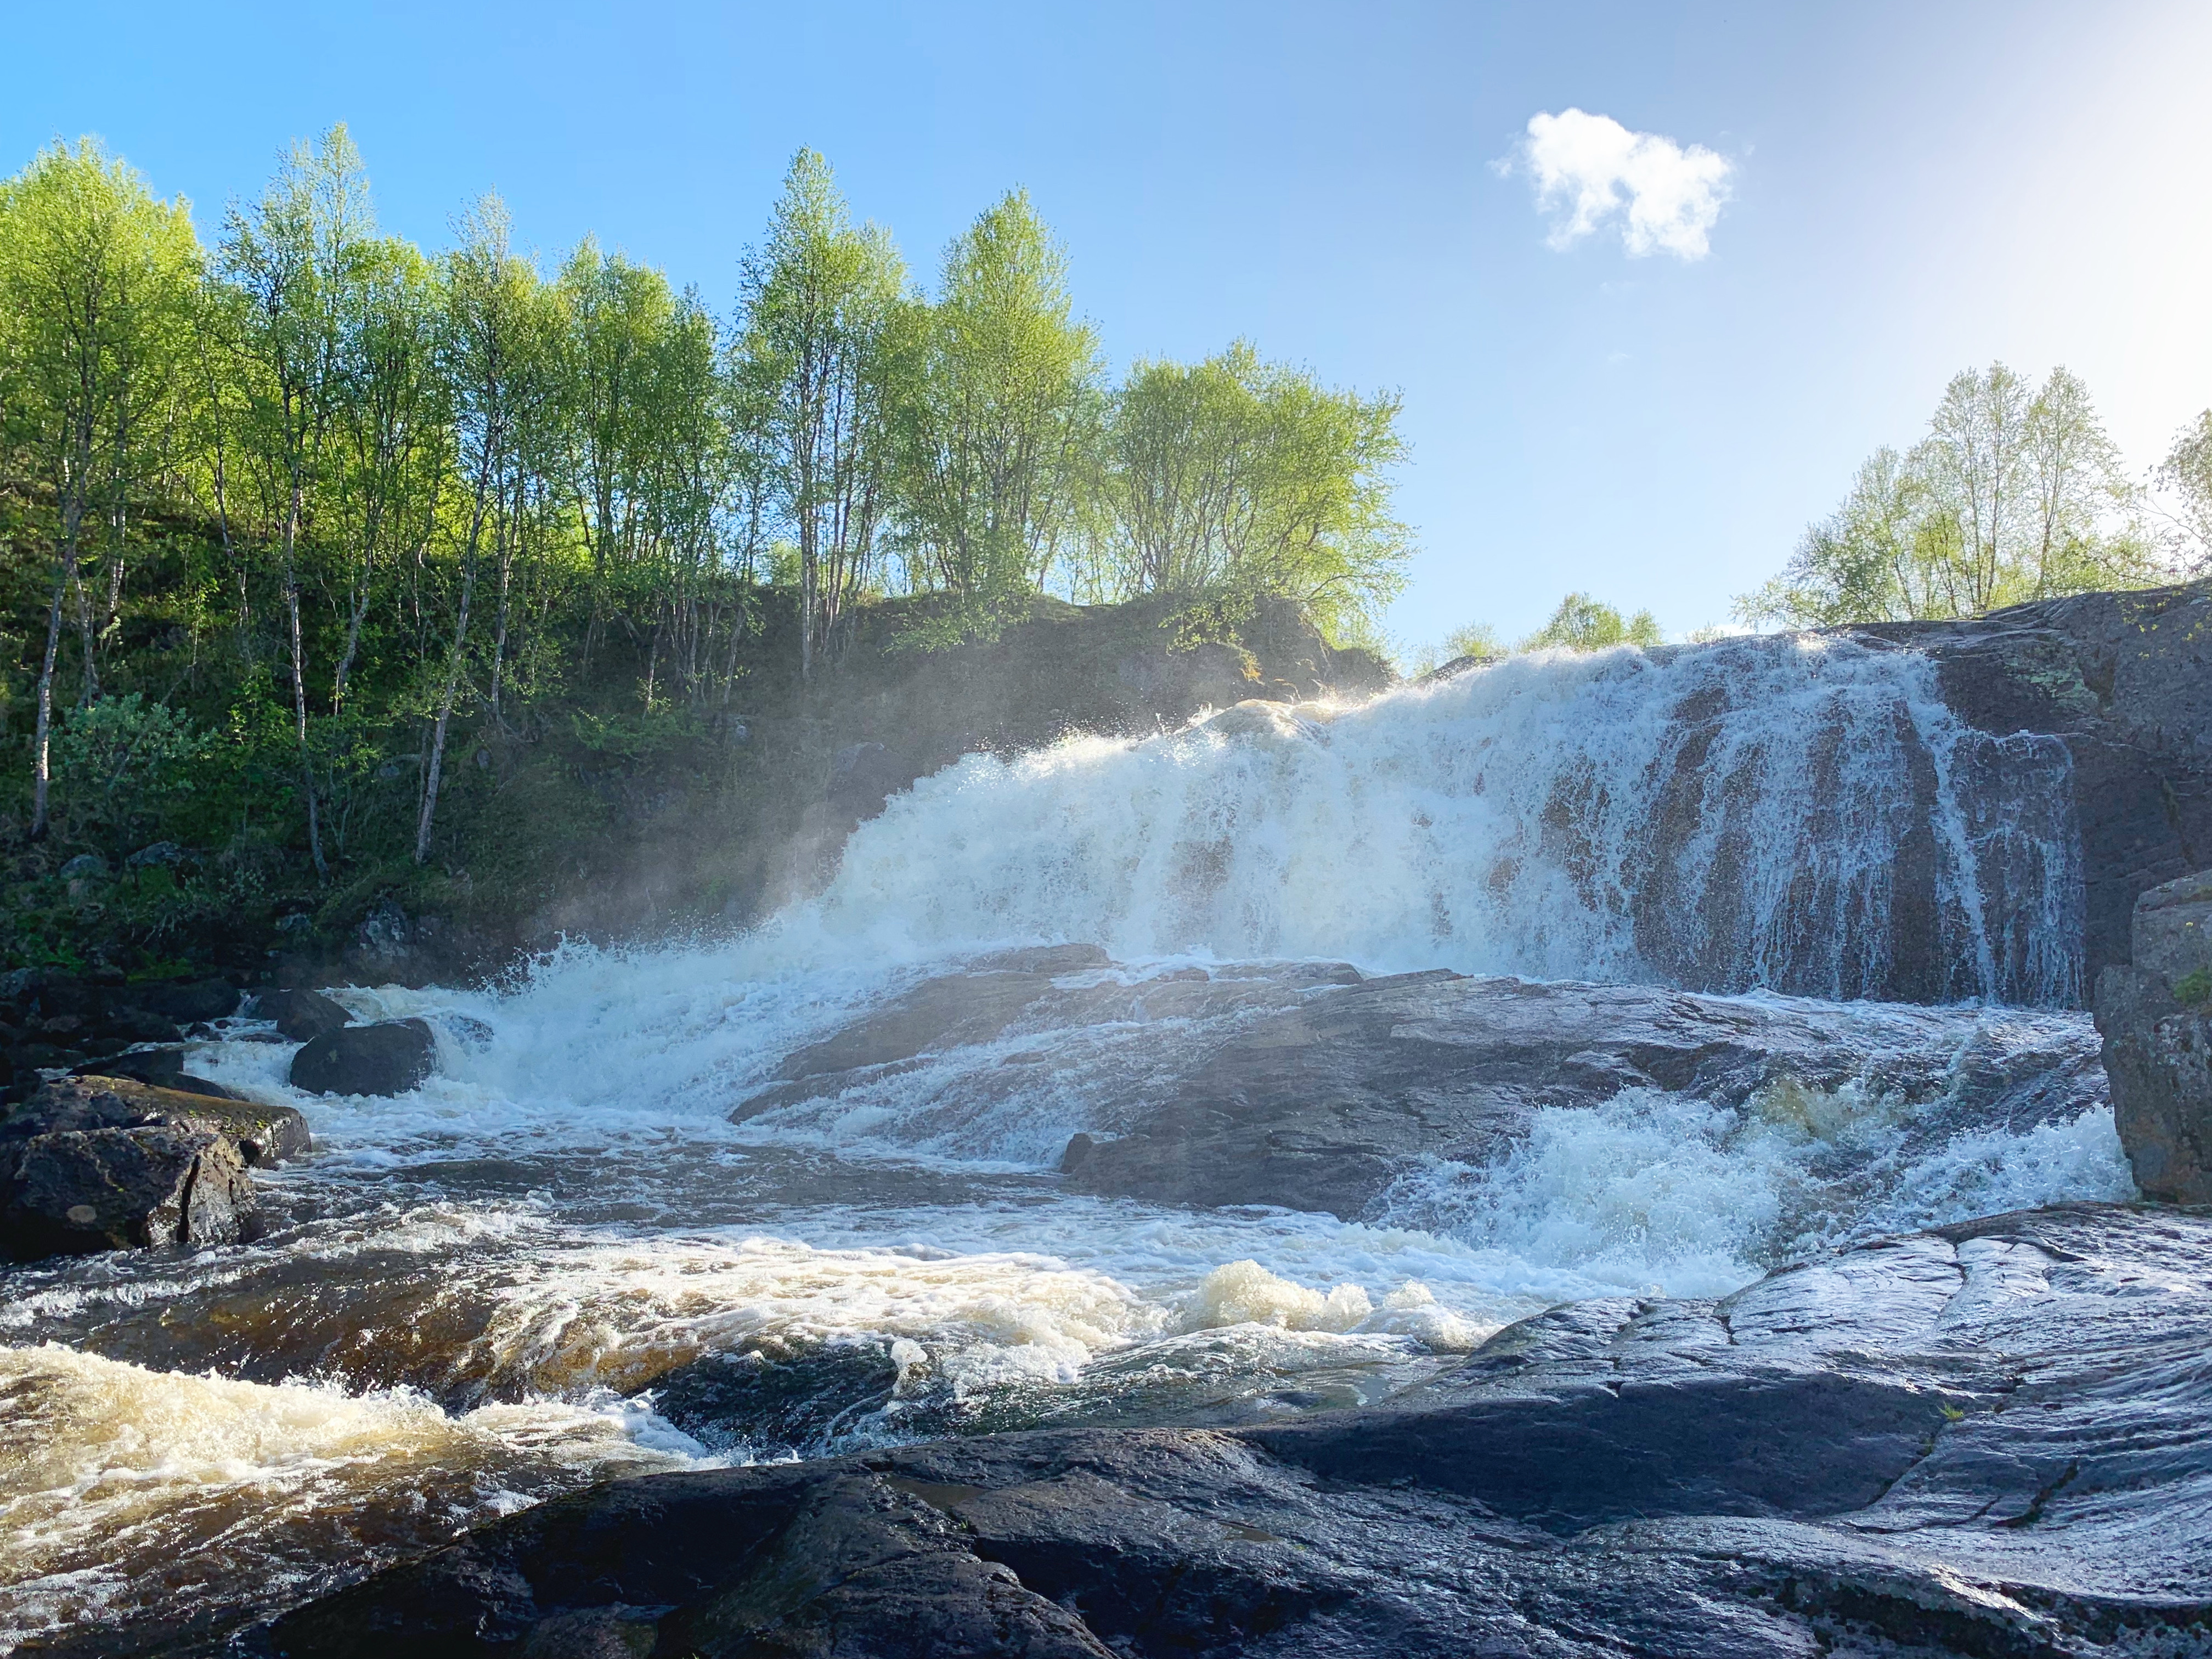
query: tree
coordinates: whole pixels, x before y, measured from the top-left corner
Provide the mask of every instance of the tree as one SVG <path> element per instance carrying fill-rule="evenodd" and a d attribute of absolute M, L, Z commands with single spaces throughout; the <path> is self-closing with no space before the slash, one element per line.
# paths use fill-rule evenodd
<path fill-rule="evenodd" d="M 840 616 L 869 575 L 884 508 L 890 458 L 885 432 L 893 330 L 900 313 L 905 271 L 888 234 L 872 224 L 855 228 L 826 161 L 812 150 L 794 156 L 764 245 L 748 257 L 743 270 L 744 319 L 737 338 L 735 370 L 761 411 L 772 461 L 775 500 L 799 550 L 801 681 L 811 681 L 816 663 L 833 642 Z"/>
<path fill-rule="evenodd" d="M 432 535 L 447 459 L 449 416 L 439 356 L 440 299 L 434 268 L 412 246 L 389 240 L 367 244 L 359 252 L 357 280 L 348 285 L 339 327 L 342 392 L 334 413 L 337 440 L 331 469 L 330 535 L 342 548 L 348 568 L 344 642 L 332 676 L 331 713 L 340 713 L 381 569 L 404 546 L 422 547 Z"/>
<path fill-rule="evenodd" d="M 2168 515 L 2174 529 L 2178 559 L 2190 568 L 2201 570 L 2212 562 L 2212 410 L 2207 410 L 2181 432 L 2155 472 L 2156 482 L 2174 498 L 2175 506 Z"/>
<path fill-rule="evenodd" d="M 1199 365 L 1140 362 L 1115 396 L 1106 428 L 1099 488 L 1106 520 L 1104 560 L 1112 587 L 1122 592 L 1283 594 L 1296 599 L 1333 636 L 1359 635 L 1402 583 L 1408 532 L 1391 515 L 1388 470 L 1403 457 L 1396 396 L 1328 391 L 1302 370 L 1263 362 L 1246 342 Z"/>
<path fill-rule="evenodd" d="M 319 875 L 327 877 L 308 727 L 306 651 L 301 617 L 300 546 L 313 487 L 321 479 L 332 434 L 350 389 L 345 365 L 346 322 L 361 307 L 359 294 L 370 264 L 374 222 L 362 160 L 343 124 L 331 128 L 314 145 L 295 144 L 270 186 L 252 207 L 234 207 L 228 216 L 221 264 L 239 299 L 237 342 L 246 402 L 246 441 L 262 486 L 264 532 L 276 542 L 287 624 L 299 765 L 311 856 Z"/>
<path fill-rule="evenodd" d="M 1838 512 L 1809 527 L 1786 568 L 1763 588 L 1738 600 L 1735 614 L 1747 623 L 1809 627 L 1974 615 L 1999 605 L 2100 587 L 2134 586 L 2159 579 L 2164 568 L 2156 544 L 2141 525 L 2140 501 L 2080 380 L 2060 367 L 2035 391 L 2002 363 L 1956 375 L 1947 387 L 1925 438 L 1904 457 L 1886 447 L 1863 464 Z"/>
<path fill-rule="evenodd" d="M 489 523 L 499 532 L 499 507 L 507 485 L 526 405 L 542 393 L 538 281 L 536 273 L 512 251 L 510 222 L 502 202 L 488 194 L 459 225 L 459 244 L 444 260 L 446 310 L 443 343 L 446 378 L 451 390 L 463 487 L 468 500 L 467 521 L 459 548 L 460 567 L 453 635 L 432 732 L 413 854 L 416 866 L 428 861 L 440 792 L 446 742 L 462 677 L 483 539 Z"/>
<path fill-rule="evenodd" d="M 1663 633 L 1650 611 L 1640 611 L 1626 619 L 1618 610 L 1582 592 L 1571 592 L 1563 599 L 1544 627 L 1521 643 L 1523 652 L 1559 647 L 1586 653 L 1625 644 L 1649 649 L 1664 642 Z"/>
<path fill-rule="evenodd" d="M 27 170 L 0 188 L 0 387 L 3 387 L 7 441 L 52 492 L 55 566 L 34 713 L 33 838 L 47 833 L 52 769 L 52 696 L 65 600 L 76 593 L 85 706 L 98 695 L 95 631 L 81 566 L 88 516 L 105 515 L 112 530 L 108 618 L 121 601 L 124 522 L 133 496 L 144 483 L 163 426 L 156 413 L 176 388 L 186 346 L 198 252 L 185 204 L 158 201 L 137 174 L 90 139 L 43 150 Z"/>
<path fill-rule="evenodd" d="M 895 378 L 899 517 L 912 586 L 945 590 L 956 600 L 951 636 L 994 625 L 1010 601 L 1036 590 L 1075 523 L 1097 355 L 1095 332 L 1073 319 L 1065 256 L 1022 191 L 1012 192 L 980 216 L 946 251 L 937 301 L 908 312 L 914 365 Z"/>

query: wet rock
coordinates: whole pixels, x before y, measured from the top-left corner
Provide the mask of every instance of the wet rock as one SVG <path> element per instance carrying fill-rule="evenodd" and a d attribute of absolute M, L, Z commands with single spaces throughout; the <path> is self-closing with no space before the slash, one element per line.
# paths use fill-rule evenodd
<path fill-rule="evenodd" d="M 163 1089 L 226 1100 L 236 1100 L 241 1097 L 222 1085 L 185 1072 L 186 1051 L 181 1048 L 162 1048 L 131 1052 L 84 1063 L 72 1068 L 74 1076 L 94 1076 L 134 1080 Z"/>
<path fill-rule="evenodd" d="M 824 794 L 830 805 L 839 815 L 855 823 L 876 816 L 890 796 L 912 784 L 915 775 L 912 768 L 882 743 L 871 741 L 848 744 L 835 753 Z"/>
<path fill-rule="evenodd" d="M 313 1143 L 305 1118 L 296 1109 L 238 1099 L 227 1092 L 216 1096 L 127 1076 L 77 1075 L 46 1083 L 27 1102 L 0 1115 L 0 1144 L 43 1133 L 129 1128 L 163 1127 L 223 1134 L 237 1143 L 240 1155 L 246 1164 L 265 1166 L 310 1153 Z"/>
<path fill-rule="evenodd" d="M 259 1017 L 274 1021 L 286 1039 L 304 1043 L 350 1024 L 352 1017 L 341 1005 L 321 993 L 309 989 L 270 988 L 255 992 L 252 1001 L 254 1011 Z"/>
<path fill-rule="evenodd" d="M 295 1057 L 289 1074 L 291 1085 L 307 1092 L 388 1097 L 412 1090 L 431 1073 L 435 1063 L 435 1041 L 429 1025 L 419 1018 L 348 1027 L 320 1035 L 306 1044 Z"/>
<path fill-rule="evenodd" d="M 164 1018 L 184 1024 L 212 1021 L 230 1016 L 237 1011 L 241 1000 L 240 993 L 226 980 L 210 979 L 192 981 L 145 984 L 131 988 L 131 994 L 139 1006 Z"/>
<path fill-rule="evenodd" d="M 2023 732 L 2054 734 L 2070 752 L 2085 884 L 2083 994 L 2091 994 L 2104 967 L 2130 961 L 2132 910 L 2140 894 L 2203 867 L 2212 842 L 2212 584 L 2199 581 L 2154 590 L 2084 594 L 2013 607 L 1978 618 L 1847 630 L 1909 645 L 1936 659 L 1943 698 L 1961 718 L 1997 738 Z"/>
<path fill-rule="evenodd" d="M 1878 1243 L 1771 1276 L 1720 1302 L 1626 1299 L 1565 1306 L 1504 1330 L 1456 1370 L 1375 1408 L 1243 1430 L 1057 1431 L 948 1440 L 854 1457 L 621 1480 L 545 1504 L 282 1618 L 257 1638 L 263 1652 L 305 1659 L 405 1650 L 487 1656 L 603 1630 L 656 1653 L 839 1655 L 850 1659 L 973 1654 L 1407 1656 L 1656 1654 L 1732 1659 L 1910 1652 L 1922 1657 L 2202 1652 L 2211 1638 L 2212 1374 L 2211 1215 L 2084 1205 L 2007 1216 Z"/>
<path fill-rule="evenodd" d="M 105 878 L 109 873 L 109 866 L 106 860 L 97 854 L 87 853 L 72 857 L 61 866 L 58 873 L 64 881 L 76 882 Z"/>
<path fill-rule="evenodd" d="M 2098 980 L 2096 1012 L 2118 1128 L 2139 1188 L 2148 1197 L 2179 1203 L 2212 1203 L 2212 872 L 2161 885 L 2144 894 L 2136 905 L 2132 964 L 2108 966 Z"/>
<path fill-rule="evenodd" d="M 189 861 L 190 856 L 179 844 L 172 841 L 160 841 L 141 848 L 129 855 L 125 861 L 125 870 L 135 871 L 154 867 L 175 868 Z"/>
<path fill-rule="evenodd" d="M 1434 1158 L 1486 1165 L 1524 1140 L 1540 1109 L 1595 1106 L 1629 1089 L 1662 1090 L 1740 1109 L 1773 1085 L 1832 1091 L 1846 1085 L 1916 1103 L 1901 1133 L 1916 1146 L 1971 1127 L 2017 1132 L 2074 1118 L 2106 1099 L 2094 1033 L 2079 1015 L 1978 1014 L 1899 1006 L 1723 998 L 1639 987 L 1465 977 L 1443 970 L 1366 979 L 1348 964 L 1310 963 L 1106 974 L 1088 946 L 1065 959 L 983 957 L 972 971 L 929 979 L 826 1039 L 790 1054 L 774 1083 L 753 1091 L 731 1115 L 738 1121 L 896 1088 L 901 1113 L 917 1123 L 987 1111 L 1001 1095 L 1049 1088 L 1081 1113 L 1035 1155 L 1056 1153 L 1071 1186 L 1103 1195 L 1203 1205 L 1270 1204 L 1358 1218 L 1397 1178 Z M 1147 1027 L 1149 1041 L 1100 1049 L 1095 1068 L 1076 1060 L 1097 1030 Z M 1032 1062 L 1053 1055 L 1048 1083 L 1025 1083 Z"/>
<path fill-rule="evenodd" d="M 259 1224 L 252 1186 L 238 1146 L 220 1132 L 181 1127 L 67 1129 L 0 1143 L 0 1250 L 18 1260 L 153 1246 L 234 1243 L 256 1235 Z"/>

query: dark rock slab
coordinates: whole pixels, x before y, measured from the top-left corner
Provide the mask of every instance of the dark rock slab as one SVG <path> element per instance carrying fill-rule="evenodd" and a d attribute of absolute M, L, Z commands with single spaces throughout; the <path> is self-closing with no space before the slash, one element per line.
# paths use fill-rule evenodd
<path fill-rule="evenodd" d="M 226 980 L 210 979 L 198 981 L 143 984 L 130 988 L 131 994 L 141 1006 L 161 1017 L 183 1024 L 224 1018 L 236 1012 L 241 1000 L 240 992 Z"/>
<path fill-rule="evenodd" d="M 88 1074 L 48 1082 L 28 1101 L 0 1116 L 0 1143 L 49 1133 L 131 1128 L 165 1127 L 222 1134 L 236 1143 L 240 1157 L 249 1164 L 265 1166 L 310 1153 L 313 1143 L 305 1117 L 295 1109 L 167 1087 L 126 1077 Z"/>
<path fill-rule="evenodd" d="M 71 1069 L 74 1075 L 126 1079 L 177 1091 L 228 1100 L 240 1098 L 226 1086 L 187 1073 L 188 1054 L 183 1047 L 166 1047 L 134 1051 L 83 1063 Z"/>
<path fill-rule="evenodd" d="M 2187 1655 L 2212 1646 L 2212 1212 L 2086 1206 L 2015 1214 L 1878 1243 L 1775 1275 L 1719 1302 L 1621 1300 L 1561 1308 L 1503 1332 L 1461 1369 L 1377 1408 L 1236 1431 L 1071 1430 L 948 1441 L 836 1460 L 660 1476 L 600 1486 L 483 1528 L 453 1547 L 301 1608 L 254 1635 L 247 1646 L 300 1659 L 396 1651 L 448 1655 L 608 1652 L 799 1655 L 1370 1656 L 1961 1656 Z"/>
<path fill-rule="evenodd" d="M 342 1006 L 321 993 L 309 989 L 267 988 L 253 993 L 252 1007 L 260 1017 L 275 1022 L 282 1034 L 290 1041 L 305 1042 L 348 1026 L 352 1018 Z"/>
<path fill-rule="evenodd" d="M 1022 1089 L 1024 1052 L 1058 1054 L 1062 1061 L 1039 1087 L 1066 1091 L 1066 1055 L 1103 1030 L 1124 1034 L 1084 1079 L 1085 1124 L 1060 1163 L 1072 1186 L 1098 1194 L 1200 1205 L 1270 1204 L 1357 1217 L 1397 1177 L 1426 1158 L 1486 1164 L 1519 1143 L 1542 1108 L 1595 1106 L 1632 1087 L 1669 1091 L 1737 1108 L 1784 1080 L 1825 1091 L 1849 1084 L 1914 1102 L 1907 1137 L 1936 1142 L 1967 1127 L 2022 1131 L 2102 1104 L 2106 1089 L 2094 1033 L 2079 1015 L 2015 1016 L 1878 1004 L 1833 1005 L 1433 972 L 1366 978 L 1347 964 L 1316 963 L 1113 972 L 1092 947 L 1061 947 L 1069 956 L 1036 963 L 985 957 L 967 972 L 933 977 L 786 1060 L 775 1081 L 753 1091 L 731 1115 L 739 1121 L 898 1081 L 902 1113 L 919 1121 L 982 1096 Z"/>
<path fill-rule="evenodd" d="M 1996 736 L 2030 731 L 2059 737 L 2070 754 L 2085 884 L 2084 992 L 2091 991 L 2104 967 L 2129 961 L 2132 910 L 2137 896 L 2152 888 L 2212 866 L 2212 583 L 2199 582 L 2147 591 L 2085 594 L 2027 605 L 1959 622 L 1896 624 L 1845 631 L 1888 639 L 1928 653 L 1936 662 L 1943 696 L 1960 717 Z"/>
<path fill-rule="evenodd" d="M 350 1026 L 317 1036 L 295 1054 L 289 1075 L 293 1086 L 309 1092 L 391 1097 L 413 1089 L 432 1073 L 435 1061 L 435 1042 L 430 1026 L 420 1018 Z"/>
<path fill-rule="evenodd" d="M 2212 872 L 2163 884 L 2144 894 L 2135 908 L 2131 964 L 2107 966 L 2097 981 L 2096 1014 L 2118 1130 L 2140 1189 L 2149 1198 L 2187 1203 L 2212 1202 Z"/>
<path fill-rule="evenodd" d="M 18 1260 L 153 1246 L 235 1243 L 258 1231 L 257 1206 L 243 1157 L 230 1138 L 211 1130 L 164 1126 L 64 1130 L 0 1143 L 0 1250 Z"/>

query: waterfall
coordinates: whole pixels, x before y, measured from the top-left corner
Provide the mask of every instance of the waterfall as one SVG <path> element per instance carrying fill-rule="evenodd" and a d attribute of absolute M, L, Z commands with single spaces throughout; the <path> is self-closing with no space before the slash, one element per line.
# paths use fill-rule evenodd
<path fill-rule="evenodd" d="M 1344 956 L 1372 966 L 1601 979 L 1731 992 L 1759 988 L 1830 998 L 2072 1005 L 2081 999 L 2081 874 L 2068 752 L 2055 738 L 1976 732 L 1948 710 L 1928 659 L 1906 650 L 1826 637 L 1769 635 L 1650 653 L 1539 653 L 1402 690 L 1358 708 L 1243 704 L 1180 733 L 1136 742 L 1079 739 L 1009 762 L 976 755 L 917 785 L 854 836 L 829 890 L 787 923 L 845 960 L 993 943 L 1091 940 L 1127 957 Z"/>

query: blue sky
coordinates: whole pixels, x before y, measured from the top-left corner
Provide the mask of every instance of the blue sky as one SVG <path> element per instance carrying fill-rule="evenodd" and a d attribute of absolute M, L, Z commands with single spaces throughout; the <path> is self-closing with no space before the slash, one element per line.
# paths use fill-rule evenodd
<path fill-rule="evenodd" d="M 1023 184 L 1070 246 L 1077 295 L 1113 357 L 1203 355 L 1240 334 L 1340 384 L 1400 388 L 1413 452 L 1400 496 L 1423 548 L 1389 626 L 1413 645 L 1468 620 L 1525 631 L 1570 587 L 1652 611 L 1676 633 L 1723 619 L 1731 597 L 1769 575 L 1874 446 L 1913 439 L 1952 371 L 1999 357 L 2036 375 L 2062 362 L 2086 378 L 2130 459 L 2147 466 L 2212 394 L 2211 8 L 2189 3 L 1522 4 L 80 4 L 15 11 L 0 159 L 13 166 L 52 137 L 97 132 L 214 228 L 227 198 L 257 189 L 285 142 L 344 118 L 367 155 L 386 228 L 436 246 L 452 214 L 485 187 L 507 196 L 525 237 L 553 255 L 589 229 L 726 305 L 793 149 L 823 149 L 860 214 L 887 224 L 922 273 L 963 222 L 1010 185 Z M 1727 158 L 1729 191 L 1702 259 L 1630 255 L 1616 231 L 1552 247 L 1528 177 L 1498 174 L 1533 115 L 1573 107 Z"/>

